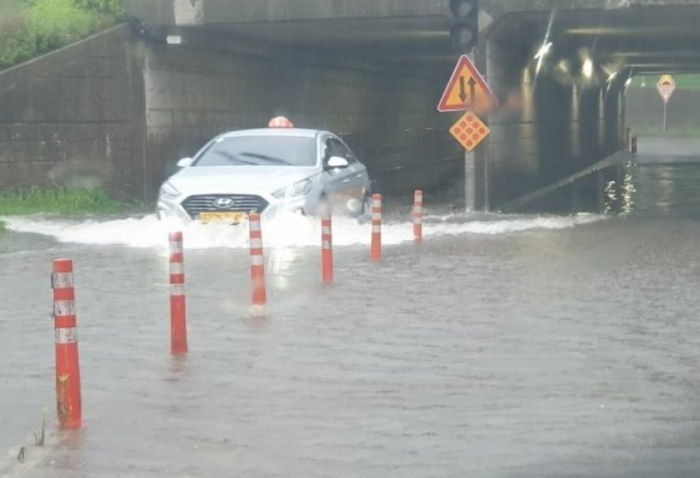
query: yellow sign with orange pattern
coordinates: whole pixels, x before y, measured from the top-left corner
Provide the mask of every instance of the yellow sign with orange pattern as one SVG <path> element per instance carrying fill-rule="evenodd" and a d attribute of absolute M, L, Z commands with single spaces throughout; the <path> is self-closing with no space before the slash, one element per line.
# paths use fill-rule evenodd
<path fill-rule="evenodd" d="M 487 125 L 480 120 L 473 112 L 467 112 L 460 120 L 451 127 L 450 132 L 467 151 L 472 151 L 490 134 L 490 130 Z"/>

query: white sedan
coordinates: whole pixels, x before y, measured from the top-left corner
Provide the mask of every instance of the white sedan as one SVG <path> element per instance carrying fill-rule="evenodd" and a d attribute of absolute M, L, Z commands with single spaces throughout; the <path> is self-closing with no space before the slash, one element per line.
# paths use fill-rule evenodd
<path fill-rule="evenodd" d="M 370 202 L 370 182 L 366 168 L 339 137 L 326 131 L 290 128 L 270 128 L 229 132 L 214 138 L 192 158 L 184 158 L 178 162 L 180 170 L 166 181 L 160 188 L 157 210 L 159 218 L 173 218 L 190 221 L 238 223 L 253 211 L 269 216 L 282 212 L 297 212 L 309 215 L 317 214 L 324 203 L 331 204 L 335 211 L 357 216 L 367 213 Z"/>

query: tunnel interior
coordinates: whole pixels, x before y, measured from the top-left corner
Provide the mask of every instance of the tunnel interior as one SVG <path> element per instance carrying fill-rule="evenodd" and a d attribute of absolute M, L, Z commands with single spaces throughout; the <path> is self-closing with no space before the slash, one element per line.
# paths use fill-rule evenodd
<path fill-rule="evenodd" d="M 360 0 L 348 1 L 306 0 L 292 4 L 287 0 L 161 0 L 150 2 L 125 0 L 129 6 L 128 22 L 27 63 L 0 73 L 0 109 L 4 110 L 0 138 L 0 187 L 69 184 L 76 178 L 101 185 L 116 196 L 154 202 L 160 185 L 182 157 L 191 156 L 212 137 L 224 131 L 265 127 L 271 117 L 285 113 L 297 126 L 330 130 L 343 136 L 369 169 L 375 191 L 391 197 L 409 197 L 417 187 L 426 191 L 427 201 L 464 205 L 465 190 L 476 191 L 471 201 L 477 209 L 505 210 L 516 200 L 571 176 L 624 148 L 635 89 L 627 87 L 634 76 L 700 72 L 700 5 L 691 0 L 482 0 L 480 42 L 474 53 L 477 65 L 498 98 L 499 107 L 483 116 L 492 133 L 475 153 L 475 171 L 465 167 L 464 150 L 448 132 L 461 113 L 437 113 L 436 106 L 459 55 L 451 47 L 447 0 Z M 694 103 L 676 94 L 669 108 L 675 112 L 685 107 L 687 124 L 697 124 Z"/>
<path fill-rule="evenodd" d="M 700 38 L 698 6 L 658 6 L 590 9 L 553 9 L 507 14 L 489 33 L 489 40 L 480 52 L 486 57 L 490 84 L 499 95 L 503 107 L 489 118 L 495 131 L 486 152 L 490 168 L 492 203 L 503 204 L 515 197 L 548 185 L 611 155 L 625 146 L 627 93 L 631 78 L 637 75 L 699 71 L 700 53 L 695 46 Z"/>
<path fill-rule="evenodd" d="M 446 131 L 455 120 L 436 111 L 437 102 L 457 57 L 450 52 L 446 18 L 442 17 L 421 18 L 324 20 L 207 25 L 203 27 L 181 27 L 147 32 L 156 40 L 148 41 L 144 61 L 149 157 L 157 160 L 152 164 L 151 183 L 156 185 L 175 159 L 193 154 L 192 145 L 205 143 L 213 134 L 227 130 L 264 127 L 271 117 L 282 114 L 290 117 L 297 127 L 331 130 L 341 135 L 369 168 L 375 190 L 391 195 L 409 195 L 417 187 L 446 199 L 460 196 L 463 168 L 459 146 Z M 176 34 L 182 42 L 175 46 L 156 39 Z"/>
<path fill-rule="evenodd" d="M 144 59 L 149 167 L 149 181 L 154 189 L 177 158 L 190 154 L 219 131 L 264 126 L 269 118 L 280 113 L 290 116 L 298 126 L 332 130 L 342 135 L 370 169 L 375 189 L 390 195 L 408 195 L 415 187 L 450 201 L 462 196 L 464 173 L 463 151 L 447 131 L 460 115 L 437 113 L 436 104 L 458 56 L 450 47 L 448 18 L 443 15 L 340 18 L 285 21 L 209 21 L 204 25 L 147 27 Z M 499 99 L 500 107 L 487 116 L 492 135 L 476 154 L 476 207 L 499 206 L 581 170 L 625 147 L 626 89 L 634 75 L 699 71 L 700 54 L 698 50 L 700 6 L 660 5 L 590 8 L 538 8 L 534 6 L 508 11 L 483 25 L 476 62 Z M 182 40 L 173 46 L 163 39 L 174 34 Z"/>

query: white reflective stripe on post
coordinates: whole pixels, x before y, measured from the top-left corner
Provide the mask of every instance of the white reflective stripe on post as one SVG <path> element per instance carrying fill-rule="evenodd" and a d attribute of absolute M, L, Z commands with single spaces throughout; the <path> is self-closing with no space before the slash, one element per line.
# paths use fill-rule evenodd
<path fill-rule="evenodd" d="M 185 295 L 185 288 L 184 284 L 171 284 L 170 287 L 171 295 L 174 296 L 181 296 Z"/>
<path fill-rule="evenodd" d="M 372 220 L 378 221 L 382 219 L 381 213 L 373 213 L 372 216 Z"/>
<path fill-rule="evenodd" d="M 262 249 L 263 245 L 263 243 L 261 238 L 254 238 L 250 240 L 250 248 L 253 249 Z"/>
<path fill-rule="evenodd" d="M 381 226 L 379 225 L 373 225 L 372 228 L 372 232 L 375 233 L 380 233 L 381 231 Z"/>
<path fill-rule="evenodd" d="M 171 253 L 175 254 L 176 253 L 182 253 L 183 251 L 183 242 L 181 241 L 170 241 L 170 249 Z"/>
<path fill-rule="evenodd" d="M 414 219 L 414 224 L 421 225 L 422 225 L 423 222 L 422 217 L 417 217 L 415 218 Z"/>
<path fill-rule="evenodd" d="M 171 262 L 170 265 L 170 274 L 184 274 L 184 264 L 180 262 Z"/>
<path fill-rule="evenodd" d="M 323 240 L 322 243 L 322 248 L 327 250 L 331 249 L 331 241 L 329 240 Z"/>
<path fill-rule="evenodd" d="M 75 302 L 72 300 L 58 300 L 54 302 L 54 316 L 57 317 L 73 316 L 77 314 L 76 313 Z"/>
<path fill-rule="evenodd" d="M 251 256 L 252 264 L 254 266 L 259 266 L 264 264 L 264 257 L 261 255 L 256 254 Z"/>
<path fill-rule="evenodd" d="M 382 201 L 379 199 L 373 199 L 373 207 L 376 208 L 380 208 L 382 204 Z"/>
<path fill-rule="evenodd" d="M 53 273 L 52 280 L 52 285 L 54 289 L 59 289 L 70 288 L 74 287 L 74 277 L 72 272 L 64 272 L 60 273 Z"/>
<path fill-rule="evenodd" d="M 68 344 L 77 343 L 77 328 L 74 327 L 70 328 L 55 328 L 55 340 L 56 344 Z"/>
<path fill-rule="evenodd" d="M 325 235 L 331 235 L 332 233 L 332 228 L 327 226 L 323 226 L 325 227 L 322 227 L 322 234 Z"/>
<path fill-rule="evenodd" d="M 249 230 L 252 231 L 260 231 L 261 229 L 260 222 L 256 220 L 252 220 L 254 221 L 250 221 L 249 226 Z"/>

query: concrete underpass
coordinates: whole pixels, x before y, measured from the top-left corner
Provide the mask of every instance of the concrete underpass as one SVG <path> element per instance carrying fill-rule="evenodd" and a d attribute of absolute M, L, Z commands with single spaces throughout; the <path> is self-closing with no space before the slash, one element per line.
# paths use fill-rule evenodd
<path fill-rule="evenodd" d="M 146 200 L 146 211 L 71 217 L 43 213 L 0 216 L 0 328 L 3 340 L 0 374 L 0 477 L 250 477 L 688 478 L 700 471 L 699 354 L 700 138 L 641 136 L 636 155 L 626 150 L 627 129 L 651 114 L 658 125 L 661 102 L 654 89 L 629 86 L 630 77 L 699 71 L 700 1 L 484 0 L 477 63 L 498 96 L 500 107 L 487 116 L 492 134 L 470 163 L 447 130 L 460 115 L 437 113 L 436 104 L 458 57 L 450 50 L 444 0 L 131 0 L 129 22 L 0 74 L 0 189 L 22 185 L 102 185 L 121 198 Z M 294 215 L 263 219 L 262 232 L 245 224 L 183 224 L 184 248 L 170 242 L 173 224 L 156 219 L 152 206 L 158 187 L 175 165 L 220 131 L 260 127 L 276 114 L 287 114 L 297 125 L 339 132 L 370 168 L 375 190 L 388 196 L 381 226 L 336 214 L 330 228 L 316 217 Z M 79 339 L 83 428 L 59 430 L 68 376 L 55 373 L 56 343 Z M 697 129 L 700 86 L 694 91 L 678 89 L 671 104 L 671 126 Z M 186 303 L 187 355 L 173 355 L 173 298 Z M 416 240 L 409 196 L 417 186 L 427 190 L 420 242 Z M 75 274 L 50 276 L 52 260 L 72 257 Z M 78 314 L 70 332 L 53 330 L 58 312 Z M 323 281 L 321 262 L 332 242 L 334 281 Z M 254 303 L 263 267 L 267 304 Z M 370 253 L 381 228 L 382 260 Z M 51 285 L 76 289 L 52 296 Z"/>
<path fill-rule="evenodd" d="M 103 182 L 118 193 L 152 201 L 157 188 L 179 157 L 191 155 L 212 136 L 222 131 L 263 126 L 273 114 L 288 114 L 299 126 L 328 129 L 343 135 L 369 167 L 377 190 L 389 195 L 408 195 L 417 186 L 445 201 L 463 197 L 464 162 L 460 148 L 446 131 L 459 115 L 436 113 L 436 103 L 458 56 L 450 50 L 445 1 L 308 2 L 290 9 L 278 0 L 239 2 L 234 9 L 226 0 L 185 1 L 129 2 L 130 24 L 0 75 L 3 134 L 0 147 L 3 186 L 80 179 Z M 483 209 L 486 192 L 493 209 L 578 171 L 621 149 L 624 141 L 624 90 L 629 76 L 652 72 L 694 71 L 698 62 L 696 25 L 700 6 L 688 1 L 483 1 L 477 63 L 500 100 L 500 108 L 488 116 L 493 133 L 476 155 L 475 169 L 467 171 L 474 188 L 471 204 Z M 167 44 L 167 36 L 179 38 L 180 44 Z M 16 81 L 28 73 L 29 82 Z"/>

